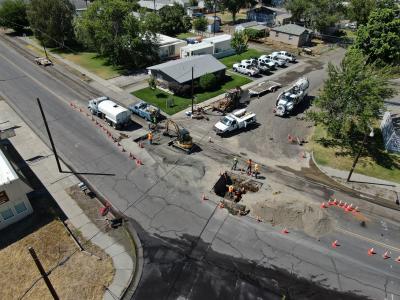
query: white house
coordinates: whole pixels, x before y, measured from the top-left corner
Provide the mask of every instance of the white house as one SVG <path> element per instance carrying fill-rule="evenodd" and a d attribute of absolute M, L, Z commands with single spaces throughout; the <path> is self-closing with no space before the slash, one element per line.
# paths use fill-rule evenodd
<path fill-rule="evenodd" d="M 214 54 L 214 45 L 212 44 L 201 42 L 202 43 L 193 44 L 189 44 L 186 46 L 181 48 L 180 51 L 180 57 L 183 58 L 196 55 L 213 54 Z"/>
<path fill-rule="evenodd" d="M 33 211 L 32 207 L 27 197 L 27 193 L 31 192 L 32 190 L 18 175 L 2 151 L 0 149 L 0 230 L 22 219 L 32 213 Z"/>
<path fill-rule="evenodd" d="M 179 39 L 160 34 L 157 34 L 157 38 L 159 45 L 159 57 L 162 59 L 166 59 L 175 57 L 179 57 L 181 52 L 181 48 L 187 45 L 187 42 Z"/>
<path fill-rule="evenodd" d="M 234 51 L 231 45 L 232 36 L 228 34 L 221 34 L 223 35 L 218 35 L 208 38 L 203 39 L 202 42 L 214 45 L 214 53 L 212 54 L 218 58 L 234 54 Z"/>

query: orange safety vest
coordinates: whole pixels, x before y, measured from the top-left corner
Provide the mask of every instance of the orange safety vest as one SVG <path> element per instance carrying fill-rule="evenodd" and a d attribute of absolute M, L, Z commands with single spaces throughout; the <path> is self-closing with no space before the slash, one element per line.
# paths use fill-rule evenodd
<path fill-rule="evenodd" d="M 230 186 L 229 186 L 228 190 L 231 194 L 233 192 L 234 188 L 232 185 Z"/>
<path fill-rule="evenodd" d="M 256 164 L 255 163 L 254 170 L 258 172 L 259 170 L 259 166 L 260 165 Z"/>
<path fill-rule="evenodd" d="M 152 133 L 148 133 L 148 140 L 152 140 L 153 136 Z"/>

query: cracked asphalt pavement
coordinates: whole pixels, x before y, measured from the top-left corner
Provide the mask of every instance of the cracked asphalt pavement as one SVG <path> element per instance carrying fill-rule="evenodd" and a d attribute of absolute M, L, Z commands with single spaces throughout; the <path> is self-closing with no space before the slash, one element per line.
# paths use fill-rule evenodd
<path fill-rule="evenodd" d="M 138 167 L 121 152 L 86 118 L 69 107 L 69 101 L 87 101 L 87 95 L 81 92 L 79 87 L 55 78 L 48 71 L 35 65 L 0 40 L 0 92 L 14 108 L 44 141 L 48 141 L 35 99 L 40 98 L 58 149 L 64 161 L 79 172 L 111 173 L 115 176 L 93 175 L 84 176 L 116 208 L 126 215 L 142 241 L 144 253 L 144 269 L 139 285 L 132 299 L 281 299 L 284 294 L 289 299 L 400 299 L 400 264 L 390 260 L 384 260 L 378 255 L 370 257 L 365 253 L 371 245 L 370 241 L 358 238 L 343 231 L 335 231 L 318 239 L 310 237 L 299 231 L 282 234 L 281 229 L 249 218 L 229 215 L 226 210 L 217 208 L 218 198 L 208 192 L 218 177 L 218 171 L 230 163 L 231 153 L 223 147 L 203 145 L 203 151 L 188 156 L 160 147 L 148 152 L 153 159 Z M 297 192 L 319 201 L 333 194 L 358 203 L 369 212 L 369 217 L 378 222 L 371 222 L 367 232 L 382 243 L 393 245 L 392 257 L 398 257 L 399 229 L 398 214 L 373 205 L 353 197 L 314 183 L 307 182 L 285 171 L 271 170 L 266 179 L 299 188 Z M 347 230 L 354 230 L 362 234 L 367 230 L 341 216 Z M 381 235 L 382 227 L 378 220 L 385 220 L 390 239 Z M 342 245 L 337 249 L 332 249 L 329 243 L 338 238 Z M 206 192 L 211 200 L 201 201 L 202 192 Z M 379 252 L 384 248 L 374 246 Z"/>

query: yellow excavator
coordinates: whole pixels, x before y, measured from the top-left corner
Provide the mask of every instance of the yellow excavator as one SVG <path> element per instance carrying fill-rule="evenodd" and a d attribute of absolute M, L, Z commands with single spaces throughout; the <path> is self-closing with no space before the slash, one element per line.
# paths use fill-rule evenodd
<path fill-rule="evenodd" d="M 184 128 L 179 128 L 178 124 L 171 120 L 167 120 L 166 127 L 165 131 L 163 132 L 163 136 L 174 137 L 176 138 L 167 144 L 171 146 L 171 145 L 188 153 L 190 153 L 194 147 L 194 145 L 191 137 L 188 130 Z"/>

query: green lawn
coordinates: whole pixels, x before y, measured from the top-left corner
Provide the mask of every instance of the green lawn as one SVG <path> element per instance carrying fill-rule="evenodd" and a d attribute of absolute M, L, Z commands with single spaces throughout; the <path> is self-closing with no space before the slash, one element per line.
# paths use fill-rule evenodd
<path fill-rule="evenodd" d="M 190 37 L 194 37 L 196 36 L 195 34 L 190 32 L 185 32 L 187 33 L 181 33 L 176 36 L 176 38 L 181 39 L 182 39 L 182 40 Z"/>
<path fill-rule="evenodd" d="M 400 183 L 400 156 L 395 154 L 387 153 L 383 147 L 382 137 L 377 128 L 375 131 L 375 137 L 367 145 L 369 155 L 365 155 L 361 156 L 355 169 L 355 172 L 360 174 Z M 339 147 L 324 147 L 321 143 L 317 142 L 322 138 L 327 137 L 327 134 L 324 128 L 317 126 L 309 146 L 314 152 L 314 156 L 318 164 L 323 165 L 342 170 L 350 170 L 354 158 L 348 155 L 344 155 Z"/>
<path fill-rule="evenodd" d="M 176 96 L 173 96 L 158 89 L 153 91 L 148 87 L 134 92 L 132 94 L 141 99 L 145 101 L 153 104 L 159 107 L 166 113 L 170 115 L 174 114 L 189 107 L 191 104 L 191 98 L 184 98 Z M 223 93 L 227 90 L 231 89 L 237 86 L 241 86 L 250 82 L 251 80 L 245 77 L 236 75 L 228 75 L 231 79 L 223 84 L 219 90 L 209 92 L 205 92 L 196 94 L 195 103 L 200 103 L 204 101 L 219 95 Z M 166 100 L 170 98 L 171 96 L 174 100 L 174 106 L 169 108 L 166 107 Z"/>
<path fill-rule="evenodd" d="M 233 68 L 232 67 L 233 64 L 241 61 L 242 60 L 247 59 L 253 57 L 258 57 L 266 53 L 264 53 L 254 49 L 248 49 L 248 50 L 240 54 L 238 54 L 222 58 L 222 59 L 219 60 L 229 68 Z"/>
<path fill-rule="evenodd" d="M 105 58 L 101 57 L 96 53 L 92 52 L 79 52 L 77 53 L 57 53 L 62 57 L 86 69 L 90 72 L 95 74 L 100 77 L 104 79 L 109 79 L 115 77 L 120 76 L 124 70 L 123 68 L 115 66 L 109 64 Z"/>

